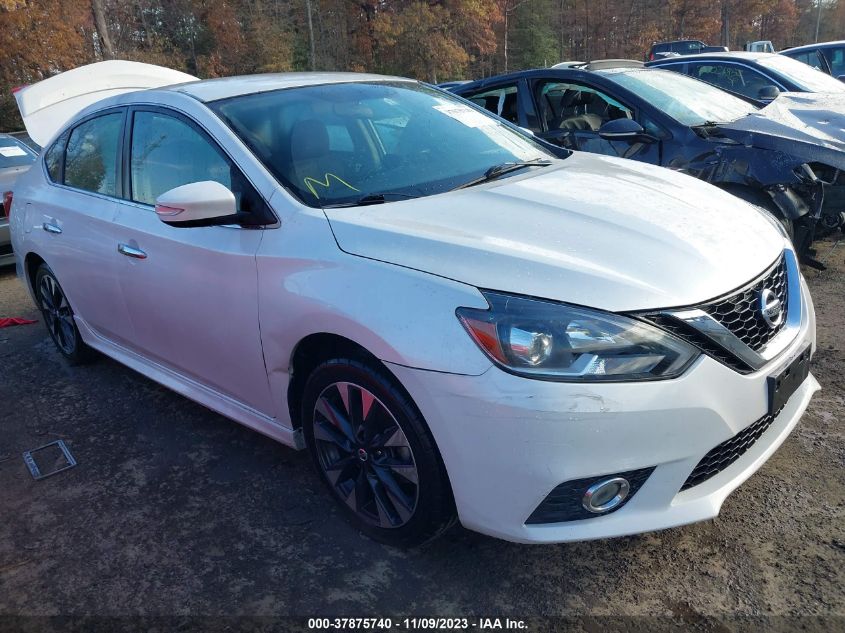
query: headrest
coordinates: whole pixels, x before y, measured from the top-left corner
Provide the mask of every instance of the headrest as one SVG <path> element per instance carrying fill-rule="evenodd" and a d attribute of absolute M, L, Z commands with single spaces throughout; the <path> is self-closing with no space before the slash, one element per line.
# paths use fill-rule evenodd
<path fill-rule="evenodd" d="M 560 108 L 563 109 L 571 107 L 575 104 L 579 102 L 581 94 L 580 90 L 574 89 L 566 89 L 563 94 L 560 100 Z"/>
<path fill-rule="evenodd" d="M 294 162 L 301 160 L 307 160 L 321 157 L 329 153 L 329 139 L 326 127 L 322 122 L 314 119 L 306 119 L 295 122 L 291 134 L 291 157 Z"/>

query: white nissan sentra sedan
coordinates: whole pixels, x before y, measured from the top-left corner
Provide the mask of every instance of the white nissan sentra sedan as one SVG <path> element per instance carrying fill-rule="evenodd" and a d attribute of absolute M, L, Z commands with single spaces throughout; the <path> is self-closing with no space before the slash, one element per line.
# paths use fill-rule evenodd
<path fill-rule="evenodd" d="M 13 191 L 11 225 L 18 270 L 38 305 L 58 350 L 71 362 L 84 361 L 95 349 L 215 411 L 297 449 L 307 449 L 331 494 L 363 532 L 386 543 L 409 545 L 431 539 L 457 519 L 470 529 L 518 542 L 554 542 L 611 537 L 676 526 L 714 517 L 728 495 L 761 466 L 792 431 L 819 386 L 808 370 L 816 336 L 813 305 L 789 239 L 766 213 L 691 177 L 631 161 L 578 153 L 556 157 L 521 131 L 451 95 L 412 80 L 360 74 L 282 74 L 198 81 L 174 71 L 125 62 L 106 62 L 56 76 L 17 93 L 30 133 L 46 150 Z"/>

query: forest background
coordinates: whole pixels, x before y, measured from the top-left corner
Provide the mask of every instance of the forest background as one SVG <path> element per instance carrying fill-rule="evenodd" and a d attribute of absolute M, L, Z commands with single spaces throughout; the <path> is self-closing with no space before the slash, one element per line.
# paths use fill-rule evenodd
<path fill-rule="evenodd" d="M 11 89 L 77 66 L 106 59 L 136 60 L 168 66 L 205 78 L 240 74 L 300 70 L 364 71 L 408 76 L 434 83 L 455 79 L 480 78 L 512 70 L 548 66 L 562 61 L 610 58 L 643 59 L 653 41 L 690 38 L 741 50 L 747 41 L 771 40 L 777 49 L 845 37 L 845 0 L 0 0 L 0 130 L 21 129 Z"/>

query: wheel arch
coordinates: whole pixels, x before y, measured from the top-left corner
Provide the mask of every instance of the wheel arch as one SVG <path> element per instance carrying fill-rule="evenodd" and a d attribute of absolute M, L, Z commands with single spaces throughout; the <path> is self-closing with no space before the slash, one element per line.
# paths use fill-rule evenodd
<path fill-rule="evenodd" d="M 325 331 L 311 333 L 300 339 L 294 347 L 289 362 L 290 379 L 287 388 L 287 406 L 294 429 L 301 428 L 300 412 L 306 381 L 313 370 L 323 362 L 336 358 L 346 358 L 350 360 L 357 360 L 376 367 L 395 383 L 413 405 L 419 411 L 410 394 L 398 379 L 379 358 L 360 343 L 340 334 Z"/>
<path fill-rule="evenodd" d="M 47 263 L 41 256 L 34 252 L 28 252 L 24 259 L 24 271 L 26 276 L 27 286 L 34 301 L 36 300 L 36 296 L 35 279 L 38 268 L 43 264 Z"/>

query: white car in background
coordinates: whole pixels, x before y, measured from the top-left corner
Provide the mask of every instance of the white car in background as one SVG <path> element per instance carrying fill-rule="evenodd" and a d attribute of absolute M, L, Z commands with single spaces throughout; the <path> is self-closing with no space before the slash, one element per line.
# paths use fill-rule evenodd
<path fill-rule="evenodd" d="M 17 184 L 12 204 L 12 232 L 19 273 L 42 311 L 58 350 L 72 362 L 85 360 L 92 347 L 191 399 L 295 448 L 307 448 L 329 491 L 365 533 L 384 542 L 408 546 L 432 538 L 457 518 L 470 529 L 519 542 L 555 542 L 618 536 L 680 525 L 716 516 L 724 499 L 767 460 L 793 429 L 819 386 L 808 370 L 815 339 L 814 309 L 789 239 L 767 214 L 697 179 L 652 166 L 583 153 L 555 155 L 525 134 L 456 97 L 412 80 L 360 74 L 282 74 L 201 81 L 164 69 L 125 62 L 105 62 L 53 77 L 17 93 L 21 110 L 34 141 L 44 145 L 43 159 Z"/>
<path fill-rule="evenodd" d="M 31 147 L 9 134 L 0 133 L 0 268 L 14 263 L 10 238 L 8 215 L 11 203 L 11 192 L 18 177 L 29 169 L 36 160 L 37 154 Z"/>

